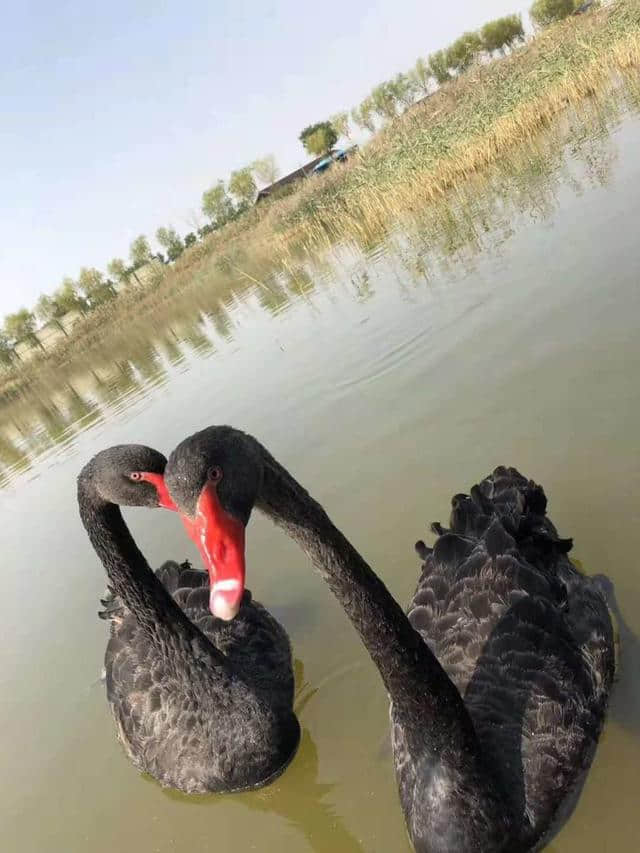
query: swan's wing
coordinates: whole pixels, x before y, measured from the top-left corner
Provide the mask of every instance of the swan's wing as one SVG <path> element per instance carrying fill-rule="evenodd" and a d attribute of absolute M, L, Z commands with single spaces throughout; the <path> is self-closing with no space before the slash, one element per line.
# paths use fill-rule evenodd
<path fill-rule="evenodd" d="M 547 828 L 589 764 L 601 728 L 613 675 L 613 632 L 605 602 L 595 586 L 575 570 L 566 556 L 570 540 L 561 540 L 545 514 L 546 500 L 541 489 L 511 469 L 499 468 L 468 495 L 454 497 L 450 532 L 435 526 L 441 534 L 432 551 L 419 544 L 425 560 L 418 586 L 409 608 L 409 620 L 432 649 L 464 697 L 484 753 L 492 763 L 515 812 L 522 816 L 524 836 L 534 840 Z"/>

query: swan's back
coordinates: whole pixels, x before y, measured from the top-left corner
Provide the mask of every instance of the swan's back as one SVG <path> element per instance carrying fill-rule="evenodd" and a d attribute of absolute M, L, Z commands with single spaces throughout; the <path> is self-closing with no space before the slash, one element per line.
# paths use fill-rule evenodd
<path fill-rule="evenodd" d="M 574 568 L 567 556 L 572 541 L 560 539 L 546 515 L 546 500 L 542 488 L 521 476 L 515 469 L 499 467 L 467 495 L 454 496 L 450 531 L 434 526 L 440 535 L 432 550 L 419 543 L 418 548 L 425 560 L 419 583 L 408 612 L 410 621 L 435 654 L 466 701 L 483 753 L 494 770 L 520 829 L 517 849 L 531 850 L 548 831 L 587 771 L 601 729 L 614 672 L 614 639 L 608 608 L 596 585 Z"/>
<path fill-rule="evenodd" d="M 289 638 L 279 622 L 246 591 L 239 615 L 229 623 L 214 618 L 209 609 L 209 581 L 207 573 L 192 569 L 190 565 L 167 561 L 155 573 L 186 615 L 226 657 L 231 677 L 220 676 L 206 687 L 207 697 L 198 691 L 191 667 L 198 666 L 199 649 L 194 647 L 165 655 L 153 644 L 135 616 L 112 593 L 103 603 L 106 609 L 99 615 L 111 622 L 111 635 L 105 654 L 106 689 L 121 742 L 133 763 L 165 785 L 189 792 L 243 789 L 242 781 L 234 788 L 232 779 L 242 772 L 242 755 L 269 768 L 277 743 L 270 727 L 264 728 L 262 713 L 253 713 L 251 702 L 234 699 L 234 673 L 250 682 L 258 701 L 271 710 L 271 720 L 293 718 L 294 679 Z M 215 713 L 216 708 L 224 709 L 224 715 Z M 203 655 L 202 666 L 209 665 Z"/>

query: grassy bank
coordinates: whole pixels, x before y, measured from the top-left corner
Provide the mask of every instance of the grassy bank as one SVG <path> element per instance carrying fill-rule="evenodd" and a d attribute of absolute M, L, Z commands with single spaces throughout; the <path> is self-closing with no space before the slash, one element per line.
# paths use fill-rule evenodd
<path fill-rule="evenodd" d="M 235 281 L 255 284 L 269 298 L 269 276 L 289 268 L 293 259 L 312 255 L 337 241 L 354 241 L 365 245 L 369 235 L 391 227 L 405 216 L 423 215 L 425 209 L 467 184 L 471 176 L 508 157 L 510 151 L 531 139 L 560 113 L 595 101 L 619 85 L 619 75 L 634 75 L 640 66 L 640 0 L 620 0 L 590 15 L 573 18 L 549 28 L 510 56 L 472 69 L 387 126 L 351 163 L 305 183 L 291 196 L 261 205 L 185 253 L 150 290 L 131 289 L 89 316 L 55 351 L 19 367 L 3 377 L 1 392 L 18 391 L 62 366 L 86 360 L 88 352 L 134 330 L 152 312 L 171 313 L 181 292 L 198 286 L 229 291 Z"/>

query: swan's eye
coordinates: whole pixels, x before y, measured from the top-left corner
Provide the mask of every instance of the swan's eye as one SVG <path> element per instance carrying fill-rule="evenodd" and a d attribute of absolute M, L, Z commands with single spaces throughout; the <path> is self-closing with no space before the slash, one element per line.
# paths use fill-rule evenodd
<path fill-rule="evenodd" d="M 212 466 L 209 470 L 207 474 L 209 481 L 215 484 L 219 482 L 222 478 L 223 474 L 222 469 L 218 466 Z"/>
<path fill-rule="evenodd" d="M 141 472 L 132 472 L 129 474 L 129 478 L 134 481 L 140 481 L 143 479 L 142 474 Z"/>

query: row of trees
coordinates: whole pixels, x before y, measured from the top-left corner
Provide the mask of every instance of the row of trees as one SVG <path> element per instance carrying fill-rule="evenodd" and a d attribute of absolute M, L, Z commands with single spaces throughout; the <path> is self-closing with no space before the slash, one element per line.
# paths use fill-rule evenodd
<path fill-rule="evenodd" d="M 332 148 L 339 138 L 350 138 L 350 122 L 361 129 L 373 133 L 376 129 L 376 121 L 390 121 L 420 98 L 426 97 L 443 84 L 465 72 L 471 64 L 482 56 L 504 55 L 525 37 L 521 15 L 513 14 L 487 22 L 480 30 L 465 32 L 448 47 L 434 52 L 427 58 L 419 58 L 412 69 L 378 85 L 360 104 L 348 112 L 339 112 L 327 121 L 308 126 L 301 133 L 299 138 L 308 153 L 313 156 L 319 156 Z M 536 25 L 545 26 L 562 19 L 581 9 L 598 5 L 594 0 L 535 0 L 530 10 L 530 16 Z"/>
<path fill-rule="evenodd" d="M 154 237 L 163 251 L 153 252 L 146 236 L 140 235 L 131 243 L 128 262 L 116 257 L 107 264 L 107 275 L 94 268 L 82 267 L 76 280 L 66 277 L 54 294 L 42 294 L 33 311 L 24 308 L 6 317 L 0 331 L 0 361 L 11 363 L 17 342 L 28 340 L 35 346 L 41 346 L 36 334 L 38 323 L 56 323 L 62 332 L 68 334 L 61 319 L 70 312 L 88 313 L 116 296 L 119 288 L 141 284 L 136 272 L 153 260 L 170 263 L 178 259 L 184 250 L 212 231 L 223 226 L 246 211 L 255 199 L 259 183 L 266 185 L 275 182 L 279 173 L 274 157 L 270 155 L 231 173 L 227 184 L 220 179 L 202 194 L 201 210 L 208 222 L 181 237 L 172 226 L 159 227 Z M 305 127 L 299 138 L 308 154 L 318 157 L 332 149 L 340 138 L 350 139 L 352 124 L 374 133 L 377 121 L 392 121 L 398 114 L 454 77 L 463 73 L 482 55 L 492 56 L 505 53 L 525 37 L 520 15 L 513 14 L 488 22 L 480 30 L 465 32 L 448 47 L 418 60 L 412 69 L 380 84 L 354 109 L 337 113 L 328 120 Z M 598 3 L 578 0 L 535 0 L 530 11 L 531 18 L 538 26 L 544 26 Z"/>
<path fill-rule="evenodd" d="M 178 259 L 185 249 L 245 211 L 255 198 L 258 181 L 264 184 L 274 183 L 278 175 L 278 168 L 274 157 L 269 155 L 244 168 L 231 173 L 227 189 L 223 181 L 219 181 L 202 195 L 202 212 L 210 221 L 181 237 L 173 226 L 164 226 L 157 229 L 155 239 L 161 250 L 154 252 L 147 237 L 143 235 L 136 237 L 130 245 L 128 262 L 116 256 L 107 265 L 106 274 L 93 267 L 83 267 L 75 280 L 67 276 L 53 293 L 41 295 L 33 310 L 25 308 L 6 316 L 0 330 L 0 362 L 10 365 L 16 357 L 15 348 L 18 343 L 28 341 L 33 346 L 43 347 L 36 333 L 40 324 L 54 323 L 64 335 L 69 335 L 62 320 L 70 312 L 78 312 L 83 316 L 116 297 L 119 289 L 142 284 L 136 272 L 151 262 L 171 263 Z"/>
<path fill-rule="evenodd" d="M 452 78 L 465 72 L 474 61 L 482 55 L 494 56 L 497 52 L 503 54 L 515 44 L 525 39 L 521 16 L 514 14 L 490 21 L 477 31 L 465 32 L 448 47 L 433 53 L 427 58 L 419 58 L 412 69 L 378 85 L 358 106 L 351 110 L 350 117 L 354 124 L 362 129 L 374 132 L 377 119 L 383 121 L 391 120 L 417 100 L 427 96 Z M 346 114 L 339 114 L 339 122 L 344 122 Z"/>

